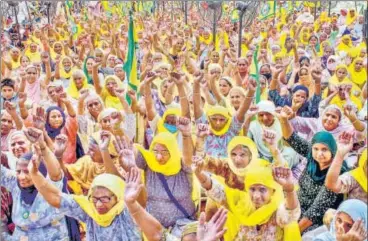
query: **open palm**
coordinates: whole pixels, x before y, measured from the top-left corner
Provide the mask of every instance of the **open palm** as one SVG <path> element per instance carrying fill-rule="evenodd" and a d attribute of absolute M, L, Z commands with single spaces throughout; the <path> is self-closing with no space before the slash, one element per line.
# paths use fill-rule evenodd
<path fill-rule="evenodd" d="M 143 187 L 143 184 L 140 183 L 140 173 L 139 169 L 134 167 L 133 169 L 132 167 L 129 173 L 127 173 L 126 181 L 126 185 L 125 189 L 124 198 L 126 203 L 133 203 L 137 200 L 140 193 Z"/>

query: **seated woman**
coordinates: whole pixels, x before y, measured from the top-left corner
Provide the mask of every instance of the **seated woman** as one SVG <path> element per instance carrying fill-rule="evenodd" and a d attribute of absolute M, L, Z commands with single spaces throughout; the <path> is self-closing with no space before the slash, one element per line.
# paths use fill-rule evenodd
<path fill-rule="evenodd" d="M 333 135 L 325 131 L 317 132 L 310 143 L 299 136 L 292 128 L 288 120 L 287 121 L 288 116 L 284 107 L 279 116 L 284 140 L 297 152 L 302 156 L 307 158 L 307 166 L 303 171 L 299 180 L 300 189 L 298 191 L 298 196 L 300 201 L 302 213 L 302 217 L 299 222 L 299 225 L 301 232 L 310 231 L 322 225 L 323 217 L 324 213 L 330 208 L 337 208 L 343 199 L 343 195 L 334 193 L 326 188 L 324 184 L 327 173 L 335 156 L 336 157 L 337 145 Z M 347 171 L 347 166 L 345 162 L 340 173 L 341 174 Z"/>
<path fill-rule="evenodd" d="M 182 131 L 184 147 L 188 148 L 183 153 L 183 158 L 179 148 L 175 136 L 167 132 L 163 132 L 156 135 L 152 141 L 149 151 L 140 146 L 136 146 L 135 155 L 136 157 L 134 162 L 133 148 L 128 145 L 124 145 L 118 138 L 115 147 L 120 155 L 120 165 L 127 171 L 133 166 L 137 166 L 145 171 L 145 184 L 148 195 L 147 208 L 148 212 L 154 216 L 167 229 L 172 228 L 171 233 L 177 237 L 181 237 L 183 225 L 194 221 L 196 213 L 195 205 L 192 199 L 193 182 L 191 168 L 191 160 L 193 151 L 191 133 L 190 120 L 185 118 L 180 118 L 178 129 Z"/>
<path fill-rule="evenodd" d="M 251 107 L 250 111 L 247 112 L 246 116 L 246 120 L 243 126 L 244 132 L 250 138 L 256 143 L 260 158 L 267 160 L 270 162 L 274 162 L 275 151 L 279 151 L 288 164 L 288 166 L 291 168 L 295 167 L 299 162 L 298 154 L 291 148 L 285 145 L 283 142 L 281 134 L 281 126 L 279 121 L 276 117 L 276 109 L 274 103 L 270 101 L 260 101 L 255 107 Z M 273 149 L 270 149 L 266 142 L 265 142 L 262 134 L 265 130 L 274 132 L 276 134 L 275 141 L 279 150 Z M 257 116 L 256 120 L 251 121 L 256 114 Z"/>
<path fill-rule="evenodd" d="M 32 156 L 31 152 L 19 158 L 16 165 L 16 174 L 4 167 L 1 167 L 1 185 L 5 187 L 12 195 L 13 201 L 12 218 L 16 227 L 12 236 L 8 236 L 2 237 L 6 240 L 27 240 L 31 241 L 44 240 L 79 240 L 77 239 L 69 239 L 75 234 L 68 234 L 68 228 L 64 215 L 48 204 L 42 196 L 38 192 L 27 168 L 32 159 L 36 156 L 43 157 L 43 162 L 40 166 L 40 175 L 45 181 L 53 184 L 55 189 L 61 192 L 64 186 L 63 176 L 58 161 L 45 143 L 42 131 L 32 128 L 30 128 L 24 131 L 31 143 L 38 143 L 35 149 L 37 154 Z M 79 232 L 78 227 L 74 230 Z M 43 176 L 47 174 L 47 179 Z"/>
<path fill-rule="evenodd" d="M 313 241 L 335 241 L 339 240 L 354 241 L 367 241 L 367 204 L 359 200 L 350 199 L 343 202 L 339 207 L 331 224 L 330 229 L 314 238 Z"/>
<path fill-rule="evenodd" d="M 229 220 L 226 226 L 229 229 L 225 235 L 225 241 L 242 240 L 274 240 L 278 241 L 285 240 L 301 240 L 299 231 L 296 222 L 300 215 L 300 207 L 294 186 L 290 169 L 281 167 L 274 167 L 273 170 L 269 164 L 252 163 L 246 172 L 245 181 L 245 190 L 240 190 L 234 189 L 221 185 L 216 181 L 205 174 L 198 168 L 196 160 L 195 165 L 195 173 L 201 184 L 207 191 L 207 195 L 226 207 L 230 211 L 228 214 Z M 282 189 L 285 194 L 285 203 L 283 203 L 283 196 Z"/>
<path fill-rule="evenodd" d="M 139 171 L 133 168 L 128 175 L 125 182 L 119 177 L 115 175 L 106 173 L 99 175 L 93 180 L 88 196 L 79 196 L 62 193 L 53 185 L 46 180 L 38 170 L 36 160 L 29 167 L 29 171 L 33 181 L 41 194 L 49 204 L 58 209 L 63 214 L 67 215 L 87 224 L 87 234 L 86 241 L 99 240 L 124 241 L 140 241 L 142 238 L 139 228 L 152 241 L 160 240 L 162 235 L 162 228 L 159 222 L 146 212 L 144 208 L 136 201 L 142 188 L 140 182 Z"/>
<path fill-rule="evenodd" d="M 346 106 L 343 113 L 339 107 L 335 105 L 328 105 L 320 114 L 320 118 L 305 118 L 297 116 L 293 119 L 290 115 L 290 123 L 296 132 L 307 140 L 310 141 L 315 134 L 320 131 L 325 131 L 329 132 L 334 136 L 335 140 L 338 140 L 338 136 L 344 131 L 347 131 L 353 134 L 353 142 L 355 143 L 364 140 L 366 131 L 366 124 L 358 119 L 353 109 Z"/>
<path fill-rule="evenodd" d="M 206 139 L 205 146 L 206 154 L 213 156 L 227 157 L 227 153 L 223 151 L 227 148 L 228 144 L 234 136 L 238 135 L 241 129 L 241 127 L 244 121 L 244 117 L 252 101 L 255 91 L 256 84 L 253 80 L 249 82 L 249 89 L 247 95 L 235 115 L 231 117 L 230 112 L 227 108 L 218 105 L 209 107 L 205 114 L 200 104 L 201 103 L 200 88 L 200 83 L 203 77 L 199 72 L 195 78 L 193 88 L 194 115 L 196 120 L 196 124 L 202 124 L 209 123 L 210 127 L 210 133 Z"/>
<path fill-rule="evenodd" d="M 362 153 L 357 167 L 353 170 L 345 173 L 343 175 L 339 176 L 340 171 L 343 164 L 344 157 L 349 151 L 352 147 L 353 143 L 352 142 L 351 134 L 347 132 L 343 132 L 341 136 L 338 141 L 338 151 L 330 168 L 327 174 L 325 184 L 328 188 L 336 193 L 340 193 L 347 194 L 348 199 L 357 199 L 367 203 L 368 199 L 367 194 L 367 156 L 367 147 Z"/>

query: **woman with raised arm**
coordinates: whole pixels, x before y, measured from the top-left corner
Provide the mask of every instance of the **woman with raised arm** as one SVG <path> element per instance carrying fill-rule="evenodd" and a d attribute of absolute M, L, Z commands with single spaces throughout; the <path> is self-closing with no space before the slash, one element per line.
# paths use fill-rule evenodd
<path fill-rule="evenodd" d="M 307 159 L 306 167 L 302 173 L 299 182 L 300 188 L 298 192 L 298 196 L 300 201 L 302 212 L 302 217 L 299 222 L 300 232 L 304 232 L 312 230 L 322 225 L 323 217 L 324 213 L 330 208 L 337 208 L 343 199 L 342 195 L 336 194 L 326 188 L 324 184 L 327 173 L 336 154 L 337 150 L 337 145 L 333 135 L 328 132 L 322 131 L 316 133 L 310 143 L 298 135 L 292 128 L 288 120 L 288 116 L 287 111 L 284 107 L 278 117 L 280 121 L 284 140 L 298 153 Z M 348 170 L 345 162 L 340 174 L 345 172 Z"/>

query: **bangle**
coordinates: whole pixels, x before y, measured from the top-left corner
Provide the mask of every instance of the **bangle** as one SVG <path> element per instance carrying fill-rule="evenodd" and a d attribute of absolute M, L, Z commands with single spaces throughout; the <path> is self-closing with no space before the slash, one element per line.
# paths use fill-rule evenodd
<path fill-rule="evenodd" d="M 253 96 L 246 96 L 245 98 L 249 99 L 253 99 L 255 97 Z"/>
<path fill-rule="evenodd" d="M 179 98 L 180 100 L 183 99 L 187 98 L 187 96 L 180 96 Z"/>
<path fill-rule="evenodd" d="M 133 213 L 131 213 L 131 216 L 134 216 L 140 212 L 141 210 L 139 207 L 138 210 Z"/>
<path fill-rule="evenodd" d="M 356 123 L 359 119 L 357 117 L 352 123 L 352 124 Z"/>
<path fill-rule="evenodd" d="M 294 186 L 293 189 L 290 191 L 286 191 L 288 190 L 283 189 L 283 192 L 289 194 L 294 192 Z"/>

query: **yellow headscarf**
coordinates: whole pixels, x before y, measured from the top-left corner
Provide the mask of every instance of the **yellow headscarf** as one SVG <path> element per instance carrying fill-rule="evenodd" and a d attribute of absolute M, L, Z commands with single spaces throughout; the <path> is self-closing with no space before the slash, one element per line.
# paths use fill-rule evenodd
<path fill-rule="evenodd" d="M 168 108 L 164 113 L 162 117 L 159 120 L 157 124 L 157 133 L 168 132 L 164 125 L 165 124 L 165 120 L 168 115 L 174 115 L 178 117 L 180 117 L 181 113 L 181 109 L 179 108 Z M 179 133 L 177 131 L 175 134 L 173 133 L 175 136 Z"/>
<path fill-rule="evenodd" d="M 85 76 L 83 71 L 78 69 L 76 70 L 74 70 L 72 74 L 72 77 L 69 82 L 69 86 L 67 90 L 68 95 L 75 99 L 78 99 L 80 94 L 78 89 L 73 78 L 73 74 L 78 71 L 83 77 L 83 85 L 81 89 L 91 89 L 94 87 L 90 85 L 89 85 L 86 77 Z"/>
<path fill-rule="evenodd" d="M 181 170 L 181 153 L 178 145 L 175 136 L 167 132 L 163 132 L 156 135 L 151 143 L 149 151 L 144 149 L 141 145 L 136 145 L 136 146 L 144 158 L 148 166 L 152 171 L 160 173 L 166 176 L 170 176 L 175 175 Z M 168 150 L 170 154 L 170 158 L 167 163 L 162 165 L 157 162 L 155 155 L 153 152 L 153 150 L 157 144 L 165 145 Z"/>
<path fill-rule="evenodd" d="M 348 70 L 350 74 L 350 78 L 352 82 L 359 86 L 361 88 L 363 88 L 364 85 L 367 80 L 367 72 L 363 65 L 363 67 L 362 68 L 360 72 L 357 72 L 355 69 L 355 65 L 357 61 L 363 61 L 363 59 L 359 57 L 357 57 L 349 67 Z"/>
<path fill-rule="evenodd" d="M 222 129 L 218 131 L 213 129 L 211 123 L 210 124 L 210 129 L 213 134 L 217 136 L 221 136 L 228 132 L 229 129 L 232 121 L 231 116 L 228 109 L 222 106 L 217 105 L 215 106 L 210 106 L 207 110 L 207 117 L 209 118 L 214 115 L 220 115 L 224 116 L 227 120 L 226 124 L 225 125 Z"/>
<path fill-rule="evenodd" d="M 78 69 L 73 66 L 73 62 L 71 58 L 68 56 L 64 56 L 60 62 L 60 68 L 59 66 L 60 73 L 60 77 L 64 79 L 70 79 L 74 70 Z M 69 60 L 71 63 L 71 68 L 69 72 L 66 72 L 64 69 L 63 64 L 62 64 L 64 60 Z"/>
<path fill-rule="evenodd" d="M 339 51 L 345 51 L 347 54 L 351 48 L 353 48 L 352 42 L 351 41 L 351 37 L 348 35 L 344 35 L 343 37 L 342 35 L 341 42 L 338 44 L 337 49 Z M 349 43 L 347 44 L 344 43 L 343 40 L 349 40 Z"/>
<path fill-rule="evenodd" d="M 77 160 L 77 162 L 73 164 L 67 164 L 66 167 L 69 173 L 73 178 L 73 180 L 77 182 L 81 187 L 87 190 L 89 190 L 91 186 L 91 184 L 93 180 L 96 176 L 104 173 L 105 172 L 105 168 L 103 164 L 104 163 L 98 163 L 93 161 L 90 155 L 84 155 L 84 156 Z"/>
<path fill-rule="evenodd" d="M 243 176 L 244 178 L 247 168 L 248 167 L 242 168 L 237 168 L 234 164 L 230 157 L 231 157 L 231 151 L 236 147 L 239 145 L 246 146 L 250 151 L 252 155 L 252 157 L 249 163 L 253 162 L 258 159 L 258 152 L 256 144 L 250 138 L 243 136 L 235 136 L 229 143 L 227 149 L 228 156 L 227 161 L 228 165 L 232 172 L 239 176 Z"/>
<path fill-rule="evenodd" d="M 345 23 L 347 26 L 351 25 L 357 18 L 357 14 L 354 9 L 350 9 L 347 15 Z M 354 17 L 352 16 L 351 15 L 350 11 L 354 11 L 355 13 Z"/>
<path fill-rule="evenodd" d="M 266 165 L 263 161 L 262 165 L 252 165 L 246 174 L 245 180 L 246 192 L 225 187 L 226 196 L 228 201 L 228 204 L 232 217 L 236 219 L 235 224 L 249 226 L 261 225 L 267 223 L 272 216 L 284 200 L 282 189 L 279 184 L 276 183 L 273 178 L 271 165 Z M 274 194 L 273 194 L 269 203 L 258 209 L 255 209 L 248 192 L 250 187 L 255 184 L 259 184 L 275 190 Z M 283 241 L 297 241 L 301 240 L 300 230 L 297 223 L 294 222 L 284 227 L 284 234 Z"/>
<path fill-rule="evenodd" d="M 31 44 L 35 44 L 40 46 L 40 44 L 35 43 L 37 42 L 31 41 L 28 46 L 25 52 L 25 54 L 29 59 L 31 63 L 40 62 L 41 62 L 41 54 L 39 50 L 37 49 L 35 53 L 31 52 L 30 47 Z"/>
<path fill-rule="evenodd" d="M 123 180 L 119 177 L 112 174 L 105 173 L 97 176 L 92 182 L 91 187 L 89 191 L 88 196 L 77 195 L 73 195 L 74 200 L 78 203 L 81 208 L 99 225 L 103 227 L 107 227 L 111 225 L 116 216 L 117 216 L 123 211 L 124 207 L 124 202 L 123 195 L 124 197 L 125 184 Z M 117 203 L 105 214 L 99 214 L 91 201 L 89 201 L 89 198 L 92 194 L 94 187 L 105 187 L 115 195 L 117 199 Z"/>
<path fill-rule="evenodd" d="M 117 88 L 123 88 L 123 84 L 119 78 L 117 76 L 113 75 L 107 75 L 105 79 L 104 86 L 101 92 L 101 97 L 104 101 L 105 105 L 106 108 L 110 107 L 114 108 L 118 110 L 122 110 L 123 108 L 119 98 L 115 96 L 112 96 L 107 89 L 107 83 L 110 81 L 114 81 L 116 82 L 118 86 Z"/>
<path fill-rule="evenodd" d="M 363 152 L 359 160 L 359 163 L 357 168 L 351 171 L 350 172 L 351 176 L 357 181 L 365 192 L 367 192 L 367 177 L 366 173 L 363 168 L 364 168 L 364 165 L 367 165 L 367 147 Z M 366 168 L 368 168 L 367 166 Z"/>
<path fill-rule="evenodd" d="M 350 96 L 350 100 L 355 104 L 359 111 L 362 109 L 362 103 L 360 99 L 354 95 L 354 92 L 358 91 L 359 92 L 361 91 L 359 87 L 357 86 L 352 82 L 349 79 L 345 78 L 342 82 L 339 82 L 335 85 L 338 87 L 341 85 L 350 85 L 352 86 Z M 339 96 L 337 95 L 335 96 L 334 96 L 330 102 L 330 104 L 334 104 L 336 105 L 342 110 L 344 109 L 344 105 L 345 105 L 347 101 L 345 100 L 341 100 Z"/>
<path fill-rule="evenodd" d="M 62 50 L 60 55 L 63 56 L 65 56 L 63 43 L 59 41 L 55 41 L 57 42 L 54 42 L 53 47 L 51 49 L 51 53 L 50 51 L 51 55 L 51 57 L 54 61 L 55 60 L 57 55 L 58 55 L 54 50 L 56 44 L 60 44 L 62 46 Z"/>

